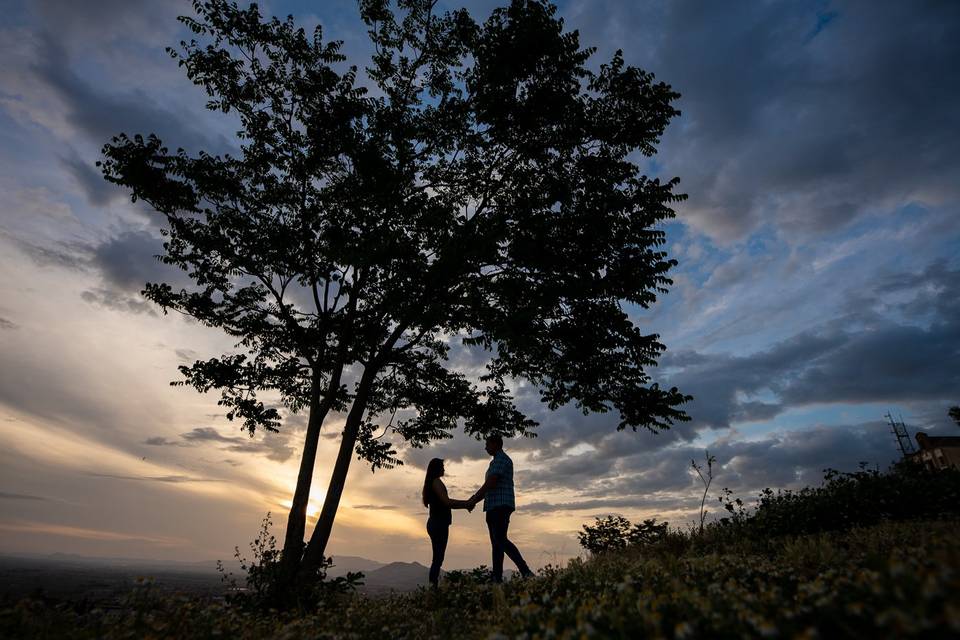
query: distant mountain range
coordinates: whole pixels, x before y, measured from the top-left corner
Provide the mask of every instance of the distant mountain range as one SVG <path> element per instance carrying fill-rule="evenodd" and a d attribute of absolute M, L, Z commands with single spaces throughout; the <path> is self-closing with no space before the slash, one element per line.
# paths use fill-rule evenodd
<path fill-rule="evenodd" d="M 177 589 L 214 591 L 221 587 L 215 561 L 164 561 L 153 559 L 109 557 L 91 557 L 68 553 L 40 554 L 9 554 L 0 555 L 0 593 L 28 593 L 36 589 L 52 592 L 61 592 L 64 597 L 72 597 L 94 589 L 120 590 L 140 576 L 156 578 L 158 584 Z M 349 571 L 364 573 L 362 591 L 372 594 L 411 590 L 428 583 L 428 567 L 416 562 L 400 562 L 384 563 L 357 556 L 333 556 L 334 565 L 328 572 L 329 577 L 345 576 Z M 224 562 L 226 570 L 238 577 L 241 572 L 237 561 Z"/>

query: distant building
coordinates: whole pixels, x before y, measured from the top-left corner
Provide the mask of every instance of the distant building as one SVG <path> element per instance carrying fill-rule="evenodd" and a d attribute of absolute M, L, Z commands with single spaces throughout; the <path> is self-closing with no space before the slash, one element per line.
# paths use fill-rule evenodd
<path fill-rule="evenodd" d="M 921 463 L 931 469 L 936 470 L 950 468 L 960 470 L 960 437 L 930 436 L 922 432 L 918 432 L 915 437 L 920 450 L 908 457 Z"/>

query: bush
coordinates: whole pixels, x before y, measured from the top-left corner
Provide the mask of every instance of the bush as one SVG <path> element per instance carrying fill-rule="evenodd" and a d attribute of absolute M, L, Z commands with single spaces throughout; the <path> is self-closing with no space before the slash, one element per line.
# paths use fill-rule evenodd
<path fill-rule="evenodd" d="M 271 515 L 269 511 L 262 521 L 258 536 L 250 545 L 253 558 L 249 560 L 241 555 L 239 548 L 235 548 L 235 557 L 245 575 L 244 581 L 245 587 L 241 589 L 235 577 L 224 569 L 223 563 L 218 561 L 217 565 L 222 581 L 229 586 L 228 601 L 238 607 L 249 610 L 294 609 L 301 611 L 314 610 L 323 602 L 337 599 L 354 592 L 362 583 L 363 573 L 349 571 L 347 575 L 327 580 L 326 571 L 334 565 L 330 558 L 322 559 L 319 571 L 307 581 L 301 580 L 291 586 L 284 581 L 281 562 L 281 552 L 276 545 L 276 538 L 269 532 L 272 525 Z"/>
<path fill-rule="evenodd" d="M 584 549 L 593 554 L 624 548 L 629 545 L 642 546 L 648 546 L 658 543 L 664 539 L 667 534 L 668 523 L 656 523 L 656 519 L 647 519 L 641 523 L 633 524 L 624 517 L 612 515 L 604 518 L 597 517 L 593 526 L 583 525 L 582 531 L 577 534 L 580 544 Z"/>
<path fill-rule="evenodd" d="M 822 486 L 792 491 L 764 490 L 759 497 L 755 512 L 745 520 L 751 536 L 770 537 L 837 531 L 889 521 L 899 521 L 960 516 L 960 472 L 953 470 L 931 471 L 921 465 L 905 462 L 884 473 L 863 469 L 850 474 L 827 469 Z"/>

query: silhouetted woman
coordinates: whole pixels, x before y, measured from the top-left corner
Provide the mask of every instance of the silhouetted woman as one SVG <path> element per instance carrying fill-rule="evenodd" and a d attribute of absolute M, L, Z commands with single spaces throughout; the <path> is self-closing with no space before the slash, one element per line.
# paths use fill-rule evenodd
<path fill-rule="evenodd" d="M 444 474 L 444 460 L 435 457 L 428 463 L 422 494 L 423 505 L 429 508 L 429 516 L 427 522 L 427 531 L 431 540 L 432 548 L 432 560 L 429 573 L 429 581 L 433 586 L 437 586 L 441 568 L 444 558 L 450 526 L 452 522 L 451 509 L 465 509 L 472 510 L 474 504 L 466 500 L 455 500 L 448 497 L 447 490 L 441 478 Z"/>

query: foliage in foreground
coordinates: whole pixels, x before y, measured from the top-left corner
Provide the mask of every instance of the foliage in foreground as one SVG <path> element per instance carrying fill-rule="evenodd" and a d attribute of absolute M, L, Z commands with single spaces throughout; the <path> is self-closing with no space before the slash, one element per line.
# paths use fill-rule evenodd
<path fill-rule="evenodd" d="M 725 488 L 718 499 L 728 514 L 724 517 L 690 532 L 668 530 L 667 524 L 648 520 L 635 524 L 620 516 L 597 517 L 593 524 L 583 526 L 578 538 L 582 547 L 592 554 L 620 549 L 631 545 L 668 547 L 675 552 L 712 552 L 748 541 L 753 545 L 778 544 L 781 537 L 845 530 L 873 525 L 888 521 L 909 521 L 949 517 L 960 518 L 960 471 L 950 469 L 931 471 L 921 465 L 908 462 L 896 465 L 886 472 L 864 469 L 850 473 L 827 469 L 821 486 L 775 491 L 764 488 L 751 508 Z"/>
<path fill-rule="evenodd" d="M 848 531 L 786 537 L 756 545 L 748 541 L 706 554 L 674 554 L 669 546 L 633 547 L 542 571 L 537 578 L 505 584 L 501 591 L 462 571 L 435 595 L 426 590 L 378 598 L 347 594 L 328 600 L 308 614 L 252 611 L 218 602 L 160 596 L 145 588 L 134 593 L 124 609 L 116 612 L 82 611 L 25 600 L 0 612 L 0 636 L 32 638 L 434 638 L 577 638 L 588 637 L 675 638 L 702 637 L 955 637 L 960 631 L 960 606 L 953 595 L 960 592 L 960 542 L 955 534 L 959 521 L 892 522 Z"/>
<path fill-rule="evenodd" d="M 668 522 L 657 523 L 655 519 L 647 519 L 640 523 L 633 524 L 624 517 L 617 515 L 610 515 L 603 518 L 597 517 L 594 525 L 584 525 L 578 535 L 579 544 L 587 551 L 593 554 L 625 548 L 632 545 L 639 546 L 653 544 L 663 540 L 668 533 Z"/>

